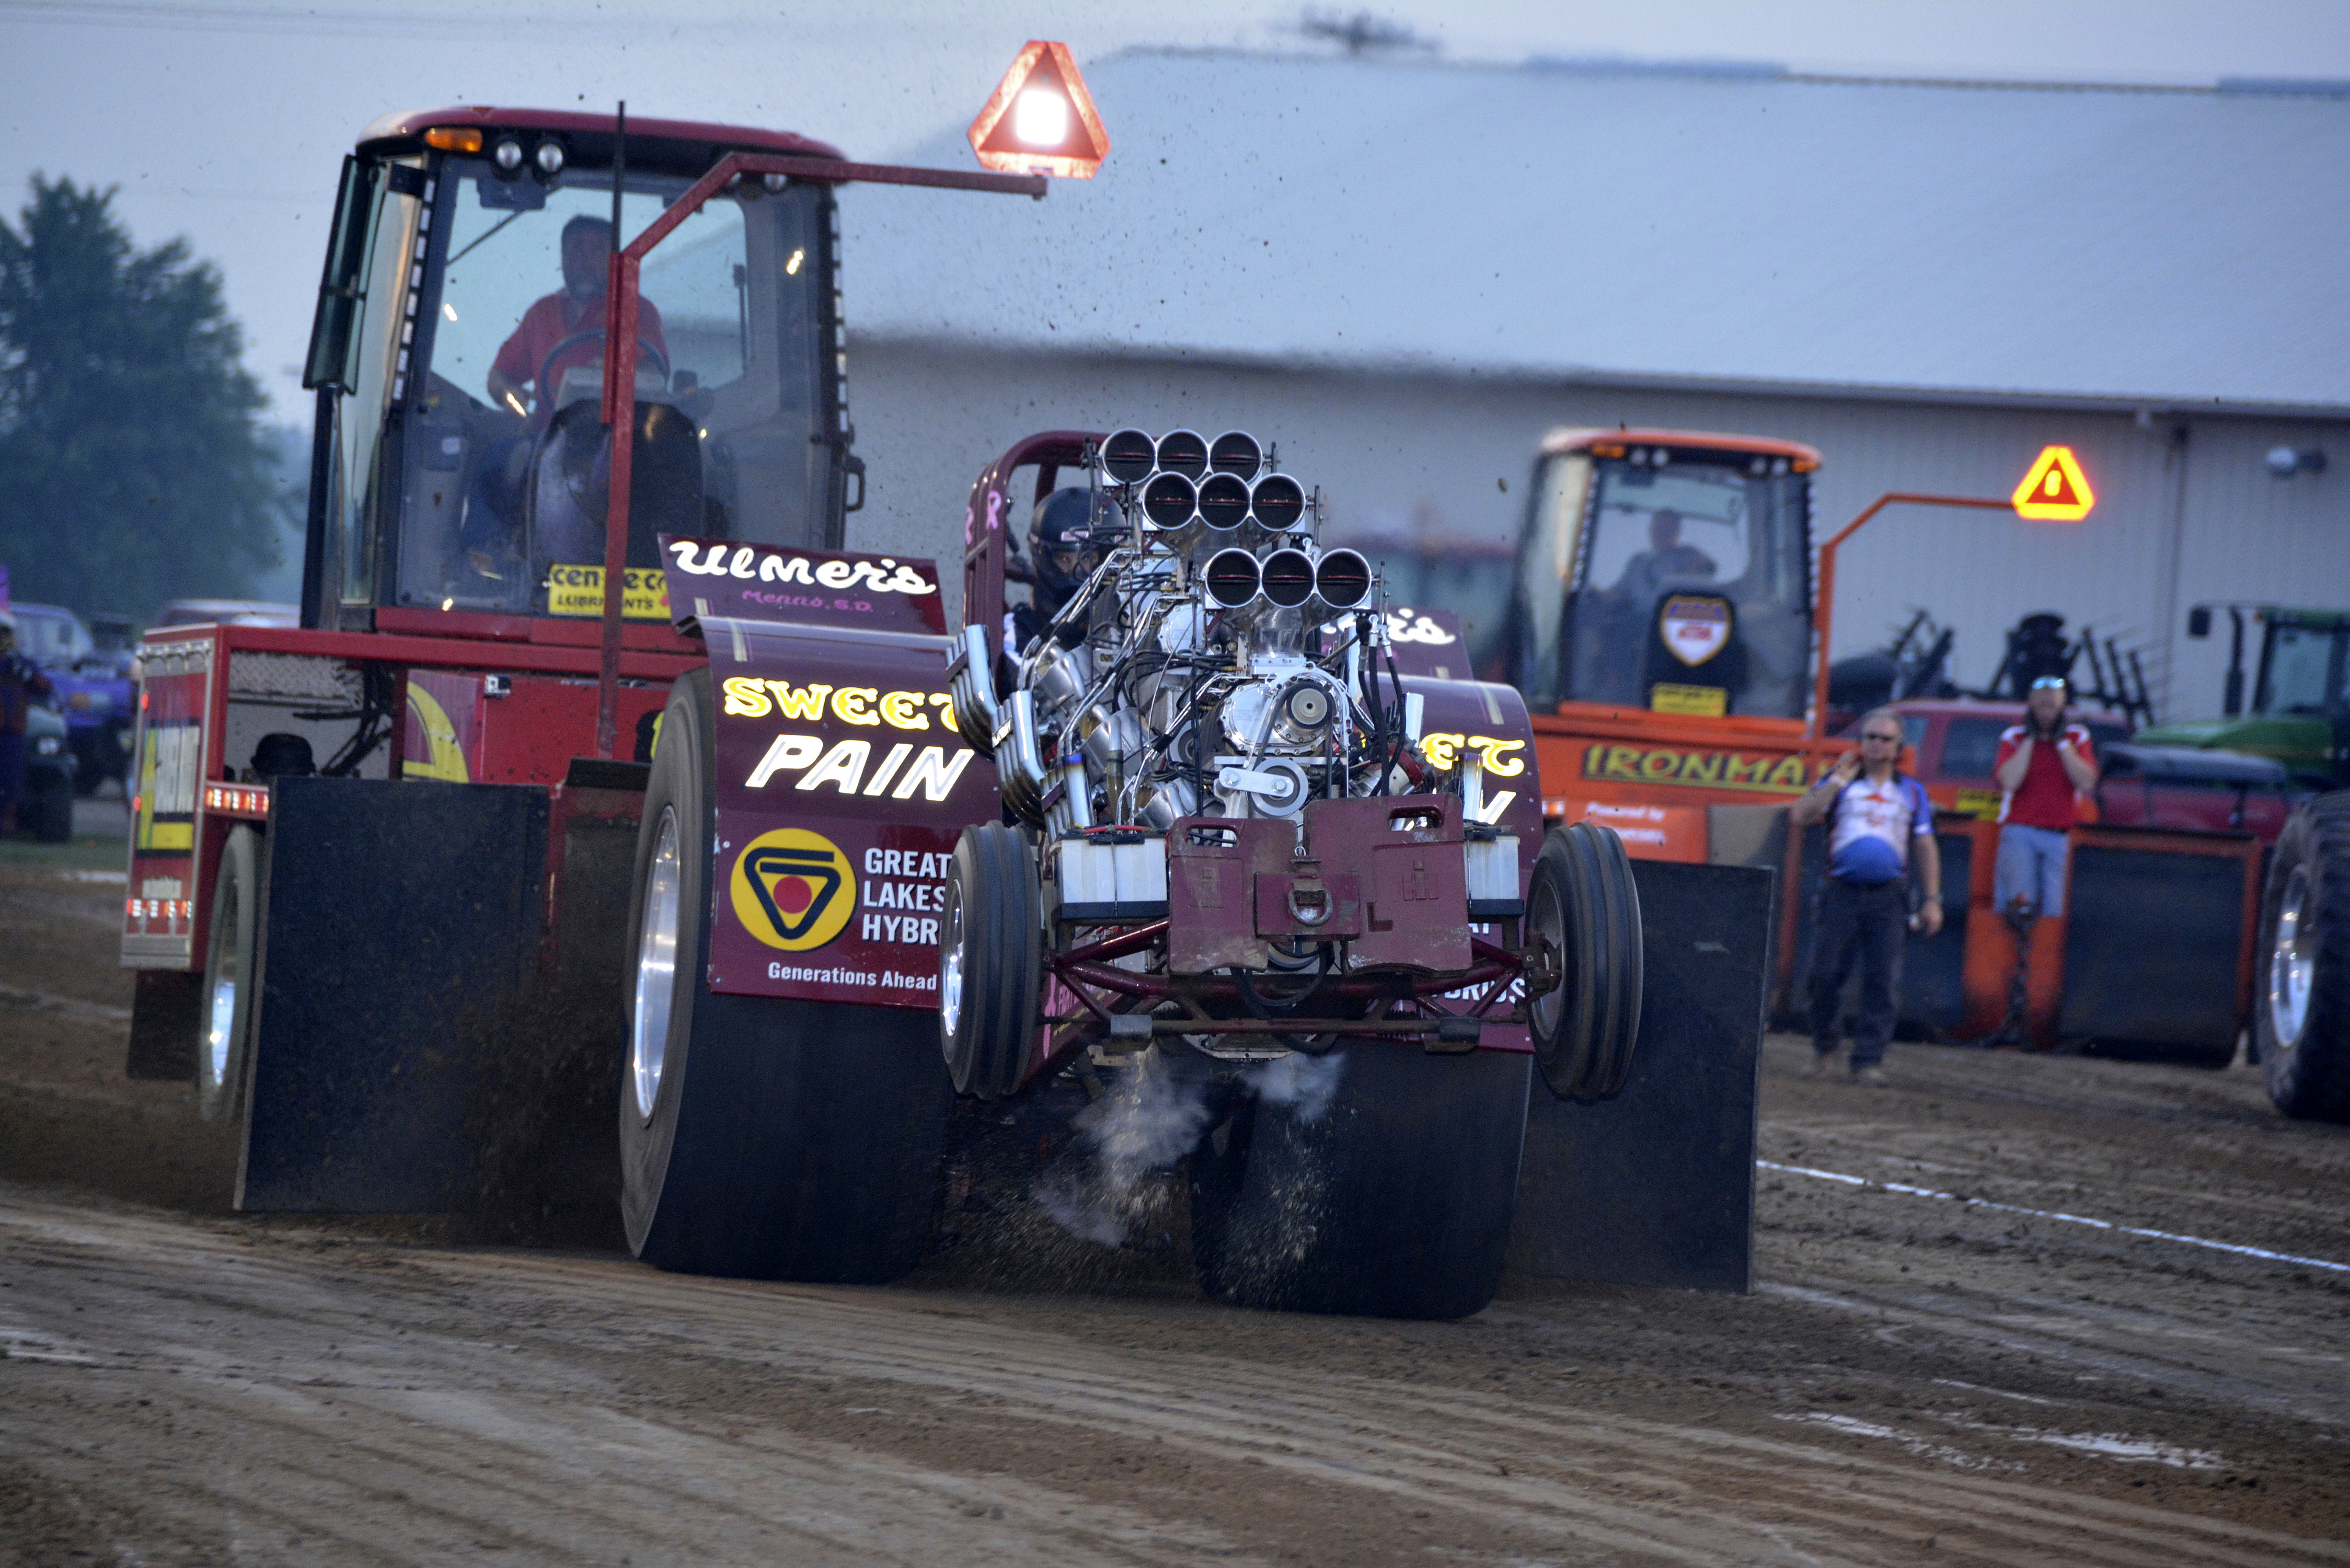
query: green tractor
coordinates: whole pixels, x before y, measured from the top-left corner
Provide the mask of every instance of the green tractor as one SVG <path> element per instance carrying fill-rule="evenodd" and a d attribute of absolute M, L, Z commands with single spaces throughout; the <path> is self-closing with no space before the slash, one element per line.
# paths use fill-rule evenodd
<path fill-rule="evenodd" d="M 2251 608 L 2262 634 L 2249 711 L 2245 701 L 2246 606 L 2225 606 L 2232 624 L 2230 657 L 2220 718 L 2165 724 L 2142 731 L 2135 738 L 2138 743 L 2221 749 L 2271 757 L 2284 765 L 2298 788 L 2321 791 L 2350 787 L 2350 693 L 2345 693 L 2345 656 L 2350 654 L 2350 611 L 2317 611 L 2263 607 Z M 2189 611 L 2189 637 L 2201 639 L 2211 635 L 2214 607 L 2205 605 Z"/>
<path fill-rule="evenodd" d="M 2260 607 L 2253 612 L 2263 631 L 2249 713 L 2244 705 L 2244 611 L 2228 606 L 2234 631 L 2221 719 L 2162 726 L 2139 732 L 2139 742 L 2221 748 L 2271 756 L 2283 763 L 2300 787 L 2324 792 L 2297 807 L 2272 853 L 2261 913 L 2254 983 L 2252 1044 L 2273 1103 L 2289 1116 L 2350 1122 L 2350 691 L 2345 691 L 2350 660 L 2350 613 Z M 2190 611 L 2189 635 L 2207 638 L 2213 623 L 2210 606 Z"/>

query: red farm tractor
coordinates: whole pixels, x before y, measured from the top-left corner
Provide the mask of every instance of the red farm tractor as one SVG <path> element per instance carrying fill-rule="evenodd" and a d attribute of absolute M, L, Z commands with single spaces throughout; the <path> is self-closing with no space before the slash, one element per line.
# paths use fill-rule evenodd
<path fill-rule="evenodd" d="M 936 566 L 841 547 L 864 488 L 847 412 L 835 192 L 853 181 L 1043 196 L 1043 177 L 859 165 L 799 136 L 678 122 L 469 108 L 379 120 L 345 163 L 307 372 L 319 399 L 301 627 L 172 627 L 143 643 L 124 962 L 139 970 L 130 1071 L 192 1082 L 199 1109 L 238 1138 L 240 1209 L 472 1213 L 494 1235 L 625 1238 L 660 1267 L 735 1276 L 881 1282 L 912 1268 L 941 1210 L 944 1151 L 957 1121 L 1035 1117 L 1068 1146 L 1124 1095 L 1180 1100 L 1194 1250 L 1211 1292 L 1242 1304 L 1444 1317 L 1482 1307 L 1503 1270 L 1744 1289 L 1750 1269 L 1753 1098 L 1773 895 L 1767 869 L 1634 864 L 1596 826 L 1543 838 L 1532 730 L 1515 691 L 1399 669 L 1368 565 L 1315 541 L 1315 501 L 1243 443 L 1060 431 L 1019 442 L 981 475 L 966 512 L 962 635 L 951 637 Z M 1015 509 L 1074 489 L 1086 498 L 1095 576 L 1049 635 L 1005 645 Z"/>

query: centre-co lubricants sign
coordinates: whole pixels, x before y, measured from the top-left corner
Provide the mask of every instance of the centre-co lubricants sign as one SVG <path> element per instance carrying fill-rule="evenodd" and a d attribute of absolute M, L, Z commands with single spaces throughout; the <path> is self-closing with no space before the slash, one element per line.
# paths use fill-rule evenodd
<path fill-rule="evenodd" d="M 965 826 L 1000 816 L 994 769 L 961 740 L 944 676 L 947 645 L 934 566 L 928 561 L 664 539 L 673 605 L 698 623 L 710 652 L 715 706 L 717 831 L 709 984 L 723 992 L 917 1007 L 935 1007 L 946 865 Z"/>

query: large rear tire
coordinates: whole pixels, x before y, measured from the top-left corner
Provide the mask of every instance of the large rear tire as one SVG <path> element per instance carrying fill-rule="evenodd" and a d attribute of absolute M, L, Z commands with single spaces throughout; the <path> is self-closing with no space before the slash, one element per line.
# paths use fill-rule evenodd
<path fill-rule="evenodd" d="M 1248 1099 L 1194 1151 L 1189 1162 L 1193 1251 L 1204 1292 L 1231 1304 L 1281 1310 L 1420 1319 L 1454 1319 L 1479 1312 L 1489 1303 L 1500 1279 L 1514 1203 L 1531 1071 L 1527 1055 L 1491 1051 L 1437 1056 L 1414 1046 L 1380 1042 L 1356 1044 L 1322 1060 L 1337 1065 L 1340 1075 L 1325 1108 Z"/>
<path fill-rule="evenodd" d="M 228 833 L 215 880 L 198 1018 L 194 1085 L 198 1112 L 205 1123 L 231 1125 L 242 1117 L 255 1001 L 254 987 L 258 926 L 257 836 L 251 826 L 238 826 Z"/>
<path fill-rule="evenodd" d="M 715 855 L 711 679 L 705 668 L 678 680 L 660 724 L 639 831 L 631 905 L 628 1034 L 619 1105 L 624 1225 L 632 1251 L 665 1271 L 837 1282 L 888 1282 L 912 1268 L 927 1235 L 951 1092 L 928 1011 L 715 994 L 705 988 Z"/>
<path fill-rule="evenodd" d="M 2286 1116 L 2350 1122 L 2350 792 L 2337 792 L 2306 803 L 2291 815 L 2272 854 L 2262 905 L 2253 1001 L 2255 1044 L 2272 1100 Z"/>
<path fill-rule="evenodd" d="M 987 1100 L 1001 1098 L 1019 1087 L 1035 1039 L 1042 958 L 1040 892 L 1034 854 L 1023 834 L 998 822 L 966 826 L 949 867 L 942 931 L 939 1028 L 943 1056 L 956 1091 Z"/>
<path fill-rule="evenodd" d="M 1555 1096 L 1589 1104 L 1618 1094 L 1628 1077 L 1640 1023 L 1645 963 L 1640 909 L 1631 865 L 1618 835 L 1598 824 L 1578 822 L 1547 834 L 1534 873 L 1529 901 L 1528 942 L 1546 944 L 1553 955 L 1550 987 L 1528 997 L 1529 1019 L 1537 1063 Z"/>

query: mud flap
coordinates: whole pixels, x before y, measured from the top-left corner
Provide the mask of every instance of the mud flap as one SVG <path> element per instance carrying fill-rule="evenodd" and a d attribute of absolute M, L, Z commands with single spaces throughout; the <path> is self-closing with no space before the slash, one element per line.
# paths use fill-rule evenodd
<path fill-rule="evenodd" d="M 1755 1135 L 1760 1054 L 1770 978 L 1777 874 L 1769 868 L 1634 860 L 1647 950 L 1643 1010 L 1630 1076 L 1619 1096 L 1587 1106 L 1558 1100 L 1536 1081 L 1531 1098 L 1508 1268 L 1512 1273 L 1589 1282 L 1744 1293 L 1752 1285 Z"/>
<path fill-rule="evenodd" d="M 2246 836 L 2085 827 L 2074 836 L 2064 934 L 2064 992 L 2057 1030 L 2060 1038 L 2191 1051 L 2220 1060 L 2231 1054 L 2242 1025 L 2262 871 L 2261 846 Z"/>
<path fill-rule="evenodd" d="M 163 970 L 137 971 L 125 1074 L 131 1080 L 192 1082 L 196 1074 L 198 1037 L 203 1023 L 203 973 Z"/>
<path fill-rule="evenodd" d="M 543 787 L 288 778 L 275 791 L 264 884 L 258 1011 L 237 1207 L 246 1210 L 438 1212 L 465 1208 L 475 1189 L 482 1100 L 519 1027 L 541 940 L 549 805 Z"/>

